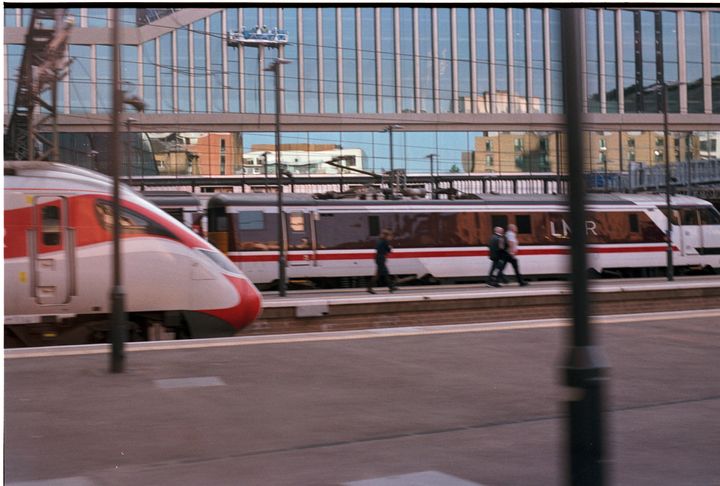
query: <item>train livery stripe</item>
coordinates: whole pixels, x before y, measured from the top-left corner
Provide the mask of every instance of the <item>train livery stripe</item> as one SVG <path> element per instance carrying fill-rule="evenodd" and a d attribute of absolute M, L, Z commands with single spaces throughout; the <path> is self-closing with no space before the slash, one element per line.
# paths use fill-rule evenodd
<path fill-rule="evenodd" d="M 391 259 L 429 258 L 468 257 L 488 257 L 489 253 L 488 249 L 478 249 L 476 250 L 397 250 L 389 255 Z M 291 250 L 287 255 L 288 261 L 301 261 L 309 259 L 320 261 L 363 260 L 374 259 L 375 255 L 374 251 L 351 253 L 328 253 L 320 252 L 314 256 L 311 252 L 295 253 Z M 635 245 L 631 246 L 619 246 L 587 247 L 587 253 L 592 254 L 646 253 L 651 252 L 658 253 L 667 251 L 667 245 Z M 277 261 L 277 254 L 260 254 L 250 253 L 240 254 L 230 252 L 229 257 L 233 262 L 248 263 Z M 520 250 L 520 256 L 570 255 L 570 247 L 540 249 L 526 248 Z M 677 247 L 673 245 L 673 251 L 680 251 Z"/>

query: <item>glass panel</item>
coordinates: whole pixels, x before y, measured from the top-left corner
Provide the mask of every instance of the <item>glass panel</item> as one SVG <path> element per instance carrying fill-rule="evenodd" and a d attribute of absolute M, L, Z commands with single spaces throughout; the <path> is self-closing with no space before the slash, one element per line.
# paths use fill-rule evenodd
<path fill-rule="evenodd" d="M 654 113 L 660 110 L 661 106 L 658 102 L 660 95 L 658 89 L 655 34 L 656 30 L 655 25 L 655 13 L 647 11 L 640 12 L 641 31 L 640 35 L 642 45 L 641 49 L 642 67 L 642 92 L 643 98 L 641 111 L 647 113 Z"/>
<path fill-rule="evenodd" d="M 638 87 L 636 83 L 635 41 L 635 23 L 633 11 L 622 11 L 621 15 L 622 23 L 622 43 L 623 65 L 623 77 L 622 82 L 624 93 L 624 110 L 628 113 L 632 113 L 638 111 Z"/>
<path fill-rule="evenodd" d="M 453 31 L 451 23 L 450 10 L 446 8 L 439 8 L 437 11 L 438 33 L 437 31 L 438 47 L 438 69 L 439 77 L 438 81 L 439 95 L 439 109 L 441 113 L 453 112 L 453 84 L 452 61 L 452 42 L 451 35 Z"/>
<path fill-rule="evenodd" d="M 524 9 L 512 9 L 513 39 L 512 38 L 513 58 L 513 96 L 511 102 L 511 110 L 515 113 L 528 113 L 527 102 L 526 67 L 525 17 Z"/>
<path fill-rule="evenodd" d="M 663 60 L 663 77 L 665 82 L 668 86 L 668 112 L 679 113 L 680 109 L 679 96 L 679 73 L 678 50 L 677 12 L 663 11 L 661 17 Z"/>
<path fill-rule="evenodd" d="M 259 48 L 251 46 L 244 46 L 241 48 L 244 62 L 243 66 L 244 84 L 244 105 L 240 109 L 245 113 L 259 113 L 260 109 L 260 103 L 259 99 L 260 93 L 260 59 Z M 243 18 L 242 22 L 245 27 L 252 28 L 259 28 L 258 8 L 243 8 L 242 11 Z"/>
<path fill-rule="evenodd" d="M 598 19 L 597 10 L 591 9 L 585 9 L 585 15 L 586 37 L 586 73 L 588 97 L 588 112 L 600 112 L 599 75 L 599 64 Z"/>
<path fill-rule="evenodd" d="M 710 12 L 710 45 L 711 77 L 712 109 L 712 113 L 720 113 L 720 12 Z"/>
<path fill-rule="evenodd" d="M 160 112 L 165 113 L 173 113 L 173 88 L 174 84 L 173 75 L 172 36 L 172 33 L 167 33 L 159 38 L 159 46 L 160 52 L 159 57 L 160 63 L 159 67 L 160 71 Z"/>
<path fill-rule="evenodd" d="M 544 61 L 545 63 L 543 17 L 542 10 L 538 9 L 531 9 L 531 36 L 532 42 L 531 46 L 532 62 L 531 66 L 532 70 L 532 91 L 528 110 L 532 113 L 545 113 L 545 75 Z"/>
<path fill-rule="evenodd" d="M 490 88 L 489 78 L 490 80 L 489 69 L 490 65 L 488 35 L 489 35 L 488 20 L 488 10 L 484 8 L 475 8 L 476 31 L 476 47 L 477 87 L 476 87 L 478 99 L 477 106 L 477 111 L 481 113 L 487 113 L 491 112 L 489 104 Z"/>
<path fill-rule="evenodd" d="M 112 86 L 113 80 L 112 61 L 113 51 L 112 46 L 106 45 L 96 45 L 96 104 L 98 113 L 106 113 L 110 112 L 113 103 L 112 96 Z"/>
<path fill-rule="evenodd" d="M 4 27 L 17 27 L 18 22 L 17 21 L 17 8 L 4 8 Z"/>
<path fill-rule="evenodd" d="M 685 12 L 685 36 L 687 83 L 688 113 L 704 113 L 704 93 L 702 69 L 702 41 L 701 14 L 694 12 Z"/>
<path fill-rule="evenodd" d="M 116 12 L 119 12 L 120 17 L 119 19 L 121 27 L 128 28 L 136 26 L 136 9 L 132 8 L 122 8 L 120 9 L 116 9 Z"/>
<path fill-rule="evenodd" d="M 70 81 L 70 113 L 86 113 L 91 112 L 91 102 L 88 93 L 92 93 L 93 87 L 91 81 L 91 47 L 87 45 L 69 45 L 69 56 L 73 61 L 70 65 L 69 79 Z"/>
<path fill-rule="evenodd" d="M 394 14 L 394 9 L 390 8 L 380 8 L 381 23 L 380 32 L 380 48 L 382 63 L 381 67 L 382 73 L 381 85 L 382 101 L 382 113 L 393 113 L 397 111 L 395 93 L 396 78 L 395 73 Z"/>
<path fill-rule="evenodd" d="M 177 56 L 177 88 L 178 104 L 177 108 L 179 112 L 190 112 L 190 56 L 189 58 L 190 48 L 189 39 L 190 37 L 188 27 L 185 26 L 176 30 Z M 235 91 L 231 96 L 235 97 L 239 94 Z M 234 72 L 237 74 L 237 70 Z"/>
<path fill-rule="evenodd" d="M 210 53 L 209 52 L 210 68 L 211 104 L 211 111 L 217 113 L 224 112 L 223 86 L 224 86 L 224 67 L 225 44 L 222 29 L 222 14 L 219 12 L 209 18 L 210 31 L 208 36 Z"/>
<path fill-rule="evenodd" d="M 420 97 L 419 101 L 420 105 L 420 111 L 424 113 L 434 113 L 434 84 L 433 63 L 433 39 L 434 39 L 432 23 L 432 9 L 428 8 L 418 8 L 418 30 L 419 58 L 418 60 L 420 68 L 419 87 Z"/>
<path fill-rule="evenodd" d="M 263 78 L 263 86 L 264 106 L 263 111 L 266 113 L 275 113 L 275 80 L 273 72 L 265 71 Z M 262 19 L 263 29 L 271 29 L 276 28 L 279 24 L 277 8 L 262 8 Z M 261 70 L 270 66 L 276 56 L 267 52 L 265 54 L 265 64 L 260 66 Z M 283 70 L 282 65 L 280 69 L 281 77 Z M 258 51 L 262 50 L 259 47 Z"/>
<path fill-rule="evenodd" d="M 319 110 L 318 92 L 319 86 L 318 77 L 318 47 L 317 24 L 317 9 L 313 8 L 302 8 L 302 15 L 303 43 L 302 49 L 304 72 L 302 81 L 304 93 L 304 113 L 317 113 Z"/>
<path fill-rule="evenodd" d="M 495 68 L 495 87 L 494 100 L 495 100 L 493 112 L 498 113 L 509 113 L 508 78 L 508 53 L 507 30 L 507 18 L 506 9 L 493 8 L 494 22 Z"/>
<path fill-rule="evenodd" d="M 564 110 L 564 98 L 563 93 L 562 70 L 561 18 L 560 11 L 556 9 L 550 9 L 549 14 L 550 58 L 551 80 L 551 88 L 550 113 L 562 113 Z"/>
<path fill-rule="evenodd" d="M 471 93 L 471 76 L 472 66 L 470 60 L 470 24 L 469 9 L 465 8 L 456 9 L 457 54 L 458 74 L 458 91 L 457 95 L 459 104 L 458 111 L 465 113 L 472 112 Z"/>
<path fill-rule="evenodd" d="M 282 111 L 288 113 L 299 113 L 299 95 L 298 91 L 299 85 L 298 36 L 298 9 L 294 8 L 283 8 L 284 19 L 283 28 L 287 30 L 290 42 L 284 46 L 284 58 L 291 62 L 283 66 L 282 76 L 284 93 L 284 106 Z"/>
<path fill-rule="evenodd" d="M 606 10 L 603 15 L 604 40 L 605 70 L 604 79 L 605 83 L 606 105 L 606 113 L 619 113 L 619 106 L 618 81 L 617 77 L 616 32 L 615 11 L 611 10 Z"/>
<path fill-rule="evenodd" d="M 322 81 L 324 108 L 324 113 L 338 113 L 338 83 L 337 32 L 337 25 L 335 17 L 336 11 L 334 8 L 321 8 L 322 19 L 323 55 L 323 77 Z"/>
<path fill-rule="evenodd" d="M 108 25 L 108 8 L 87 8 L 87 27 L 106 28 Z"/>
<path fill-rule="evenodd" d="M 469 153 L 468 132 L 440 132 L 436 134 L 437 156 L 438 154 L 436 168 L 439 173 L 454 173 L 467 172 L 467 166 L 463 162 Z"/>
<path fill-rule="evenodd" d="M 199 113 L 203 113 L 208 111 L 207 94 L 207 75 L 208 69 L 207 65 L 206 44 L 206 35 L 205 20 L 201 20 L 192 24 L 193 60 L 193 77 L 194 87 L 193 91 L 194 99 L 194 106 L 193 111 Z"/>
<path fill-rule="evenodd" d="M 399 29 L 400 45 L 400 75 L 401 95 L 400 106 L 402 112 L 415 112 L 414 87 L 414 68 L 413 23 L 413 8 L 400 8 L 400 25 Z"/>
<path fill-rule="evenodd" d="M 358 113 L 357 98 L 358 94 L 357 77 L 356 35 L 355 22 L 355 8 L 341 8 L 342 30 L 342 47 L 343 91 L 343 112 L 348 113 Z"/>
<path fill-rule="evenodd" d="M 361 8 L 361 26 L 360 30 L 361 38 L 360 55 L 362 59 L 362 93 L 363 104 L 362 109 L 363 113 L 378 113 L 377 102 L 376 75 L 377 75 L 376 60 L 375 33 L 375 9 L 371 8 Z"/>
<path fill-rule="evenodd" d="M 22 62 L 22 58 L 24 50 L 24 45 L 16 44 L 7 44 L 5 51 L 5 59 L 6 65 L 4 73 L 5 77 L 5 106 L 6 112 L 11 112 L 15 104 L 15 96 L 17 88 L 17 81 L 19 73 L 19 68 Z"/>

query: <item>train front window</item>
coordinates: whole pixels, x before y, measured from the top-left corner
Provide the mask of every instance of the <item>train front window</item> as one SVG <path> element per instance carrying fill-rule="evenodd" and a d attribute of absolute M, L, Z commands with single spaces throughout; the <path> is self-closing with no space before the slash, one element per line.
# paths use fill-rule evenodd
<path fill-rule="evenodd" d="M 698 225 L 698 217 L 696 208 L 685 208 L 681 210 L 682 224 L 686 226 L 691 225 Z"/>
<path fill-rule="evenodd" d="M 145 216 L 125 207 L 121 207 L 119 220 L 122 234 L 145 234 L 161 236 L 178 240 L 177 237 L 159 223 L 152 220 Z M 96 205 L 96 213 L 100 223 L 107 231 L 112 231 L 113 223 L 113 210 L 111 201 L 105 200 L 97 200 Z"/>
<path fill-rule="evenodd" d="M 229 259 L 219 252 L 203 249 L 198 248 L 197 251 L 204 256 L 209 259 L 215 264 L 221 268 L 225 272 L 237 274 L 238 270 L 236 267 Z"/>
<path fill-rule="evenodd" d="M 716 225 L 720 224 L 720 213 L 716 209 L 709 207 L 699 208 L 700 221 L 702 225 Z"/>

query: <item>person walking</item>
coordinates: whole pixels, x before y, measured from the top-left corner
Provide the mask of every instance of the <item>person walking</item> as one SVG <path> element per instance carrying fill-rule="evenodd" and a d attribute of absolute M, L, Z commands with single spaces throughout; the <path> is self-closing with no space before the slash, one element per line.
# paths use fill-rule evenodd
<path fill-rule="evenodd" d="M 492 262 L 489 275 L 488 276 L 488 285 L 495 287 L 500 287 L 498 280 L 502 275 L 502 269 L 504 265 L 506 250 L 506 241 L 504 235 L 504 231 L 502 227 L 496 226 L 493 230 L 493 234 L 490 239 L 489 245 L 489 257 Z"/>
<path fill-rule="evenodd" d="M 504 268 L 509 262 L 512 266 L 519 285 L 524 286 L 528 285 L 528 283 L 522 276 L 520 271 L 517 257 L 519 248 L 519 243 L 517 237 L 517 226 L 514 224 L 509 224 L 505 233 L 506 246 L 507 246 L 504 260 L 499 273 L 502 277 Z"/>
<path fill-rule="evenodd" d="M 377 242 L 376 247 L 376 254 L 375 258 L 376 268 L 376 272 L 369 283 L 367 290 L 370 294 L 375 294 L 373 287 L 379 284 L 383 284 L 388 286 L 391 293 L 397 290 L 386 264 L 387 255 L 392 251 L 392 246 L 389 244 L 393 237 L 392 231 L 388 229 L 383 229 Z"/>

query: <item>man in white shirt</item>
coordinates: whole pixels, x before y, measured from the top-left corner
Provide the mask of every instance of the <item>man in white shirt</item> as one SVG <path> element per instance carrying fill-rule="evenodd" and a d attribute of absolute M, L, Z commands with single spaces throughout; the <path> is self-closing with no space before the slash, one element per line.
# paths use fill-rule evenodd
<path fill-rule="evenodd" d="M 524 280 L 520 272 L 517 257 L 519 249 L 519 245 L 517 237 L 517 226 L 514 224 L 509 224 L 505 233 L 505 237 L 507 245 L 505 260 L 500 271 L 500 275 L 502 275 L 504 267 L 508 262 L 512 265 L 517 279 L 520 286 L 524 286 L 528 285 L 528 282 Z"/>

